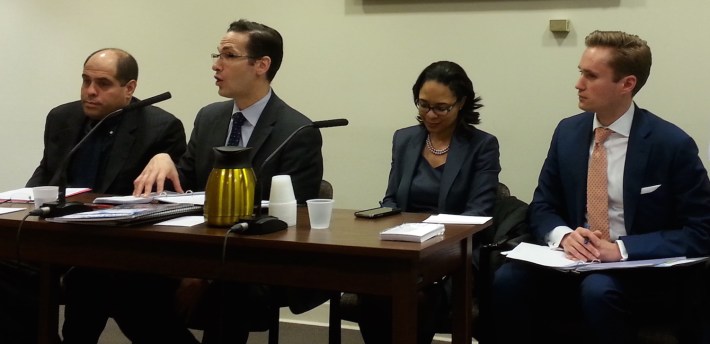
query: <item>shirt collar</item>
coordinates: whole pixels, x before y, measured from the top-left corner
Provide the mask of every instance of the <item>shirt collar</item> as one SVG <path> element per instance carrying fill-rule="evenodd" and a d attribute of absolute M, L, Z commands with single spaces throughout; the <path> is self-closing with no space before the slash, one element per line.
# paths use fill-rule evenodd
<path fill-rule="evenodd" d="M 635 103 L 632 102 L 630 106 L 624 114 L 610 125 L 607 127 L 616 133 L 620 134 L 626 137 L 629 137 L 635 110 Z M 598 120 L 595 112 L 592 130 L 594 130 L 599 127 L 604 127 Z"/>
<path fill-rule="evenodd" d="M 255 126 L 260 116 L 269 100 L 272 95 L 272 90 L 269 88 L 269 92 L 262 98 L 250 106 L 244 109 L 240 110 L 237 106 L 235 101 L 233 108 L 233 113 L 241 112 L 244 116 L 246 120 L 251 126 Z"/>

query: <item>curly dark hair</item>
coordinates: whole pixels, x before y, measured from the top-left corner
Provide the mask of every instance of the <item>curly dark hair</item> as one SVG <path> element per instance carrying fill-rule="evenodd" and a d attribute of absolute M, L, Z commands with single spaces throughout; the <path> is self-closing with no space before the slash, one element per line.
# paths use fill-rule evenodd
<path fill-rule="evenodd" d="M 432 80 L 447 86 L 455 96 L 457 103 L 465 98 L 465 101 L 458 114 L 458 120 L 457 127 L 472 131 L 472 126 L 480 123 L 480 114 L 476 110 L 484 106 L 480 104 L 481 98 L 476 96 L 472 82 L 462 67 L 454 62 L 446 61 L 439 61 L 431 64 L 422 71 L 412 88 L 414 102 L 417 103 L 420 91 L 424 83 Z M 421 117 L 417 115 L 417 119 L 421 124 L 422 120 Z"/>

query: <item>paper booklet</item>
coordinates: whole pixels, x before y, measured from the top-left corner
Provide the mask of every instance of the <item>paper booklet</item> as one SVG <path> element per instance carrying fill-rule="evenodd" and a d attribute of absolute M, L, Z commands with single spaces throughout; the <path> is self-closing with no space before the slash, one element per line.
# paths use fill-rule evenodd
<path fill-rule="evenodd" d="M 73 214 L 60 217 L 48 218 L 47 221 L 65 223 L 78 223 L 104 225 L 129 225 L 161 221 L 185 215 L 201 213 L 203 207 L 190 204 L 159 204 L 149 203 L 147 204 L 126 204 L 120 205 L 107 209 L 103 209 Z"/>
<path fill-rule="evenodd" d="M 167 203 L 183 203 L 199 205 L 204 205 L 204 192 L 195 192 L 189 191 L 184 193 L 170 192 L 163 192 L 159 194 L 155 193 L 145 196 L 118 196 L 98 197 L 92 202 L 100 204 L 136 204 L 149 203 L 156 201 Z"/>
<path fill-rule="evenodd" d="M 419 242 L 423 242 L 437 236 L 443 235 L 445 230 L 444 225 L 442 224 L 426 223 L 404 223 L 404 224 L 385 230 L 380 233 L 380 240 L 400 241 Z"/>
<path fill-rule="evenodd" d="M 668 267 L 682 265 L 689 265 L 706 260 L 710 257 L 687 258 L 685 257 L 679 257 L 663 258 L 643 260 L 632 260 L 617 262 L 610 262 L 602 263 L 597 261 L 591 262 L 585 262 L 573 260 L 566 257 L 564 252 L 558 249 L 553 249 L 547 246 L 537 245 L 523 242 L 507 253 L 507 258 L 525 261 L 563 271 L 581 272 L 614 269 L 623 269 L 649 267 Z"/>

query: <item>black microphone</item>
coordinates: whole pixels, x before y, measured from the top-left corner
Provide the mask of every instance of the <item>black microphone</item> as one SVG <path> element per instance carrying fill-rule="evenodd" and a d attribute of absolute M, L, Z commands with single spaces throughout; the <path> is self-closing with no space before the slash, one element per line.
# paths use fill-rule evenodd
<path fill-rule="evenodd" d="M 69 152 L 62 161 L 58 169 L 48 185 L 58 185 L 58 200 L 55 202 L 48 202 L 43 205 L 44 210 L 40 216 L 47 217 L 54 217 L 67 215 L 79 212 L 87 211 L 91 209 L 80 202 L 66 202 L 67 172 L 69 163 L 72 157 L 75 153 L 93 134 L 107 119 L 115 117 L 123 113 L 136 109 L 148 106 L 171 98 L 170 92 L 165 92 L 158 95 L 131 103 L 124 107 L 116 110 L 110 113 L 97 122 Z"/>
<path fill-rule="evenodd" d="M 254 219 L 239 220 L 241 221 L 234 226 L 237 227 L 241 226 L 240 223 L 248 222 L 247 228 L 240 228 L 239 232 L 243 234 L 264 234 L 282 230 L 287 228 L 287 223 L 275 217 L 261 214 L 262 210 L 261 204 L 263 197 L 263 186 L 262 179 L 258 175 L 256 187 L 259 189 L 254 193 L 259 196 L 255 201 L 254 212 Z M 286 138 L 262 163 L 259 170 L 260 175 L 265 167 L 272 159 L 278 153 L 290 142 L 292 138 L 302 130 L 308 128 L 323 128 L 345 126 L 349 123 L 347 119 L 334 119 L 330 120 L 316 121 L 299 127 Z"/>
<path fill-rule="evenodd" d="M 346 119 L 341 119 L 336 119 L 317 121 L 313 122 L 312 126 L 316 128 L 327 128 L 332 127 L 347 126 L 350 122 Z"/>

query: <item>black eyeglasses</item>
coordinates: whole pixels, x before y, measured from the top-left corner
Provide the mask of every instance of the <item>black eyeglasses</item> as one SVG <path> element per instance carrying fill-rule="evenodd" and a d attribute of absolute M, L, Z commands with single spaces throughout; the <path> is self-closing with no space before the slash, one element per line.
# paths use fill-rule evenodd
<path fill-rule="evenodd" d="M 431 105 L 418 99 L 415 101 L 415 105 L 419 111 L 419 115 L 424 115 L 431 111 L 435 114 L 439 116 L 443 116 L 448 114 L 452 110 L 456 103 L 452 104 L 441 104 Z"/>
<path fill-rule="evenodd" d="M 211 57 L 216 60 L 225 60 L 229 61 L 234 60 L 241 58 L 247 58 L 254 59 L 258 58 L 258 57 L 247 55 L 239 55 L 231 53 L 226 53 L 222 52 L 224 53 L 213 53 L 212 52 Z"/>

